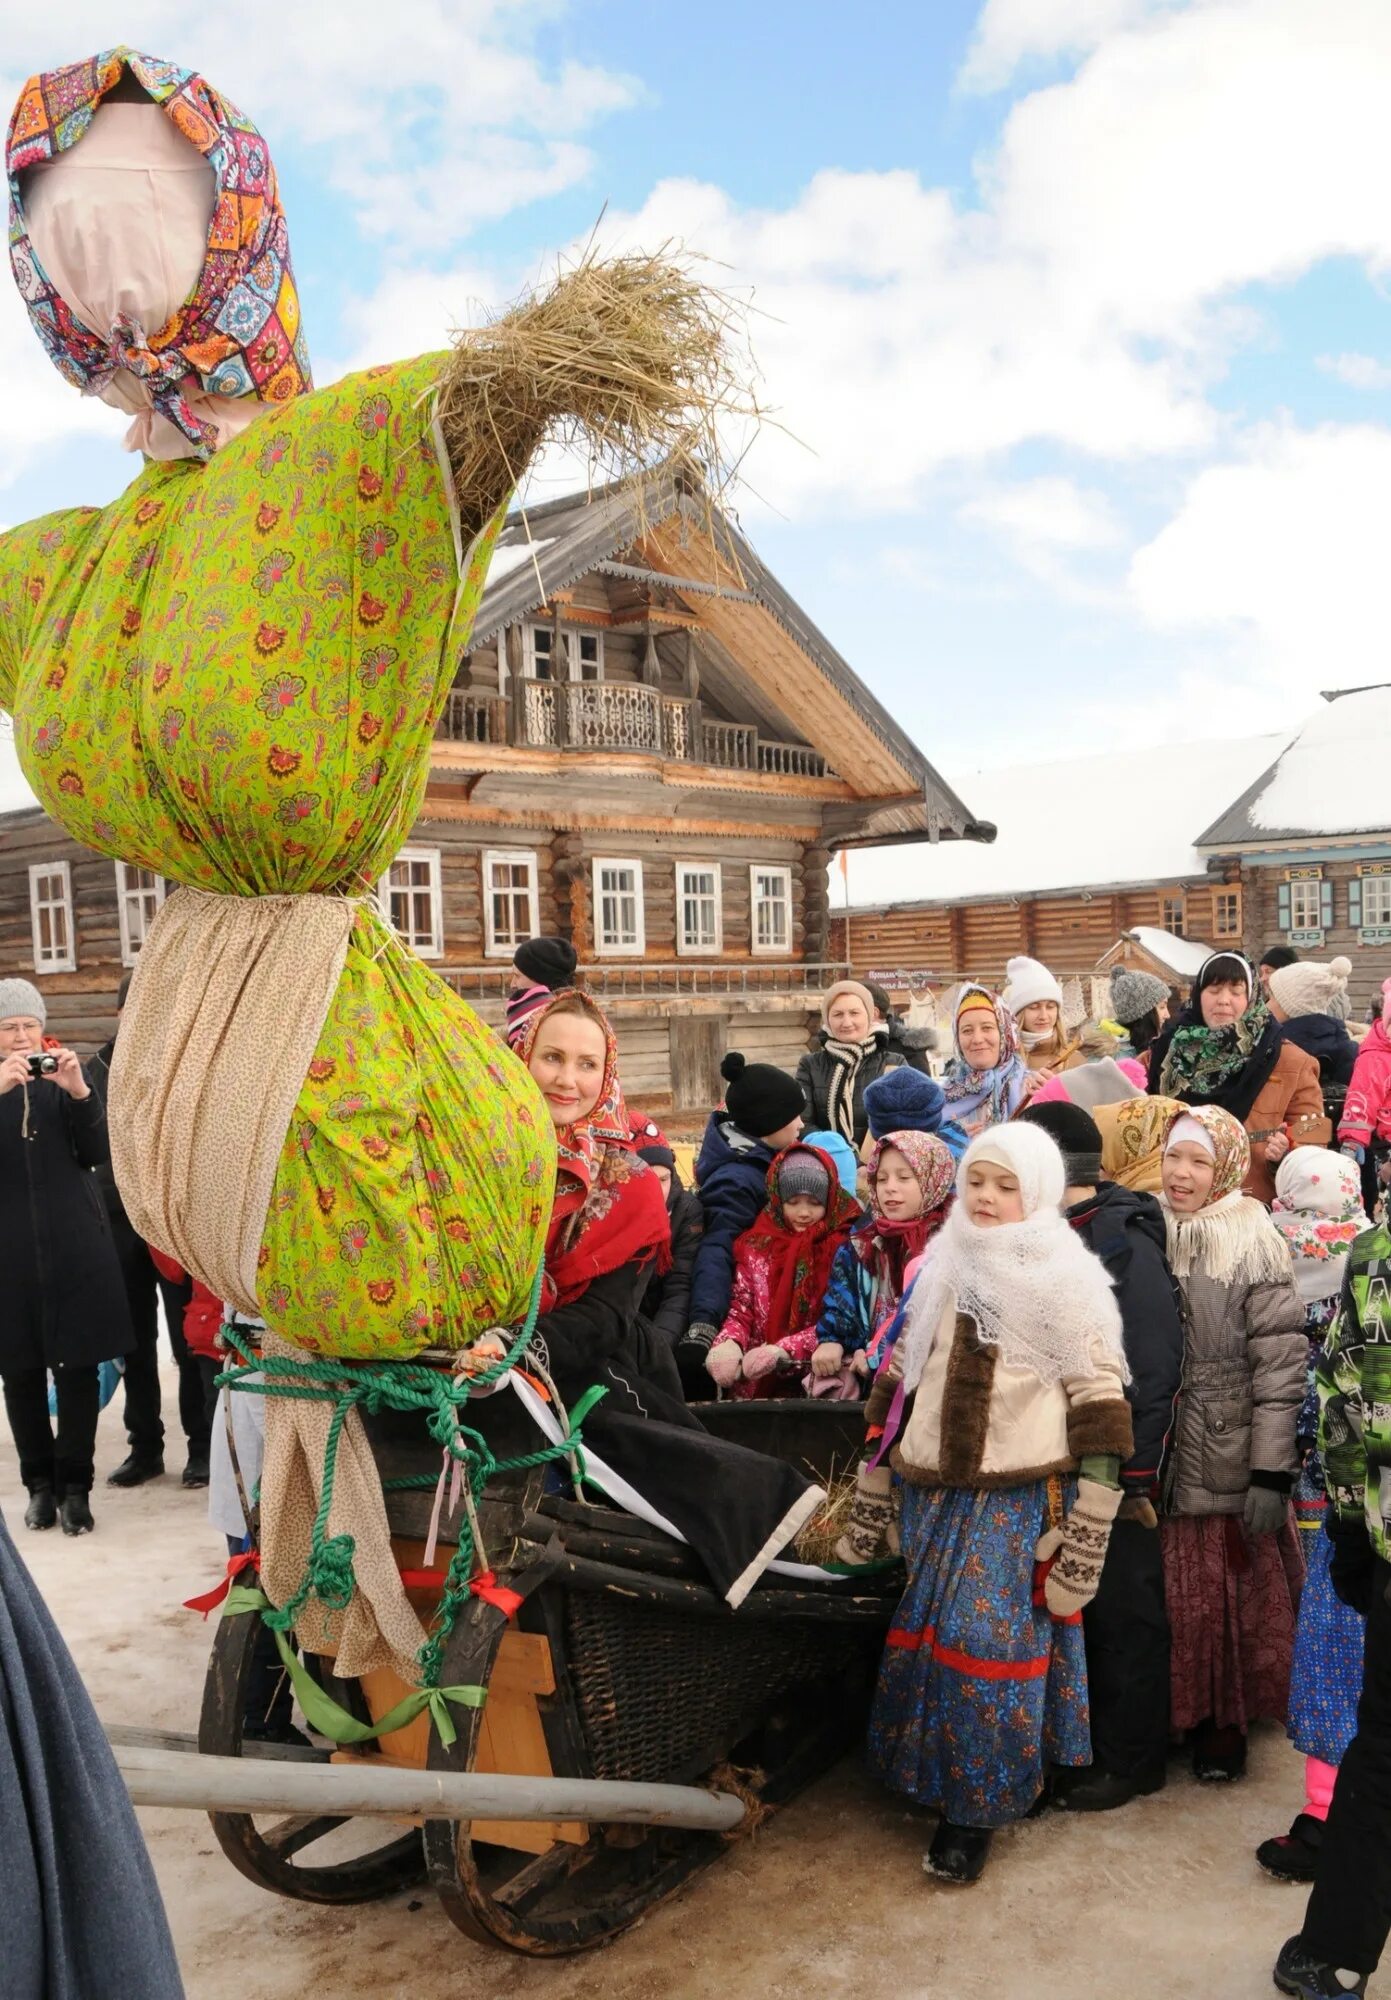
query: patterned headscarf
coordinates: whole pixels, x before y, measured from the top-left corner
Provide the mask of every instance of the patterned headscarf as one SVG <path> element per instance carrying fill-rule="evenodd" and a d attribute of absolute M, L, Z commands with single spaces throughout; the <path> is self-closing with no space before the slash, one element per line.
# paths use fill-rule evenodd
<path fill-rule="evenodd" d="M 655 1173 L 635 1155 L 630 1142 L 630 1123 L 619 1083 L 617 1042 L 606 1015 L 588 995 L 571 990 L 554 995 L 550 1004 L 531 1019 L 516 1053 L 527 1065 L 544 1025 L 563 1001 L 567 1015 L 591 1020 L 604 1033 L 605 1063 L 598 1101 L 588 1116 L 556 1130 L 559 1154 L 556 1190 L 547 1244 L 543 1303 L 545 1311 L 580 1298 L 594 1279 L 632 1263 L 655 1263 L 658 1270 L 670 1267 L 670 1224 L 665 1194 Z"/>
<path fill-rule="evenodd" d="M 288 230 L 268 149 L 255 126 L 197 73 L 120 46 L 81 62 L 31 77 L 20 92 L 8 132 L 9 243 L 12 268 L 29 316 L 54 365 L 70 384 L 87 394 L 99 394 L 123 368 L 147 388 L 155 409 L 189 440 L 197 457 L 209 458 L 218 445 L 217 429 L 195 411 L 186 392 L 190 376 L 209 394 L 281 403 L 310 389 L 311 380 L 290 256 Z M 77 318 L 42 267 L 29 236 L 21 193 L 21 176 L 79 144 L 99 106 L 127 70 L 212 169 L 217 190 L 203 270 L 190 297 L 163 327 L 147 328 L 126 314 L 105 329 L 89 329 Z"/>
<path fill-rule="evenodd" d="M 768 1344 L 811 1326 L 820 1311 L 836 1254 L 862 1213 L 858 1201 L 841 1186 L 831 1155 L 815 1145 L 798 1144 L 779 1153 L 767 1171 L 768 1200 L 763 1213 L 738 1241 L 762 1248 L 769 1258 L 770 1294 Z M 823 1218 L 806 1230 L 794 1231 L 788 1222 L 779 1183 L 780 1169 L 790 1154 L 808 1153 L 824 1168 L 828 1181 L 828 1200 Z"/>
<path fill-rule="evenodd" d="M 1372 1226 L 1363 1206 L 1360 1172 L 1354 1162 L 1326 1148 L 1296 1147 L 1281 1162 L 1276 1175 L 1276 1196 L 1271 1213 L 1295 1260 L 1296 1281 L 1305 1303 L 1338 1296 L 1347 1257 L 1355 1237 Z"/>
<path fill-rule="evenodd" d="M 1291 1278 L 1291 1250 L 1263 1204 L 1240 1191 L 1250 1165 L 1250 1147 L 1245 1129 L 1231 1113 L 1216 1105 L 1179 1105 L 1166 1133 L 1166 1151 L 1180 1122 L 1194 1121 L 1205 1132 L 1214 1152 L 1214 1178 L 1207 1202 L 1195 1213 L 1179 1213 L 1170 1208 L 1161 1191 L 1170 1268 L 1181 1283 L 1197 1272 L 1218 1282 L 1275 1283 Z"/>
<path fill-rule="evenodd" d="M 1137 1097 L 1091 1107 L 1091 1114 L 1102 1134 L 1102 1169 L 1104 1177 L 1133 1190 L 1158 1193 L 1161 1186 L 1161 1160 L 1167 1131 L 1183 1107 L 1174 1099 L 1163 1097 Z"/>
<path fill-rule="evenodd" d="M 1208 1209 L 1240 1189 L 1250 1167 L 1250 1145 L 1245 1129 L 1233 1115 L 1216 1105 L 1206 1104 L 1191 1106 L 1179 1104 L 1166 1127 L 1164 1149 L 1168 1149 L 1175 1128 L 1182 1119 L 1191 1119 L 1202 1127 L 1213 1147 L 1215 1166 L 1212 1188 L 1204 1208 Z"/>
<path fill-rule="evenodd" d="M 968 983 L 958 996 L 953 1025 L 955 1053 L 945 1069 L 945 1093 L 957 1122 L 973 1137 L 988 1126 L 1009 1120 L 1024 1099 L 1029 1073 L 1019 1051 L 1018 1030 L 1013 1016 L 1000 999 L 980 984 Z M 1000 1055 L 993 1069 L 978 1071 L 967 1062 L 961 1049 L 959 1027 L 963 1012 L 982 1006 L 992 1012 L 1000 1032 Z"/>
<path fill-rule="evenodd" d="M 851 1242 L 861 1263 L 875 1275 L 887 1300 L 896 1303 L 904 1288 L 906 1266 L 916 1258 L 943 1223 L 955 1181 L 956 1160 L 947 1144 L 935 1135 L 909 1130 L 887 1134 L 873 1146 L 865 1166 L 870 1187 L 871 1223 L 857 1232 Z M 909 1165 L 922 1191 L 923 1205 L 920 1215 L 899 1222 L 885 1219 L 878 1206 L 877 1179 L 883 1155 L 889 1149 L 899 1152 Z"/>
<path fill-rule="evenodd" d="M 1201 967 L 1189 1002 L 1175 1023 L 1165 1030 L 1151 1051 L 1148 1075 L 1151 1094 L 1177 1098 L 1189 1105 L 1215 1104 L 1245 1122 L 1256 1098 L 1278 1059 L 1283 1037 L 1260 993 L 1253 968 L 1241 953 L 1227 950 L 1211 954 Z M 1236 975 L 1244 979 L 1249 997 L 1246 1009 L 1235 1022 L 1216 1029 L 1205 1024 L 1200 1003 L 1205 987 Z"/>

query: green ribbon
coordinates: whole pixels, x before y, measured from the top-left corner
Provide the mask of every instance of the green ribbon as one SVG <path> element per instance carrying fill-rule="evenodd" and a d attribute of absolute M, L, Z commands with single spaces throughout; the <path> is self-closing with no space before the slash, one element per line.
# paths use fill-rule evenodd
<path fill-rule="evenodd" d="M 443 1744 L 448 1748 L 458 1739 L 450 1705 L 480 1709 L 487 1700 L 487 1688 L 473 1685 L 420 1688 L 412 1690 L 376 1723 L 363 1723 L 327 1694 L 306 1668 L 284 1633 L 271 1627 L 280 1656 L 306 1720 L 317 1733 L 340 1745 L 362 1743 L 405 1728 L 427 1709 Z M 263 1612 L 273 1607 L 262 1590 L 234 1583 L 225 1600 L 223 1616 Z"/>
<path fill-rule="evenodd" d="M 569 1410 L 569 1419 L 572 1432 L 601 1400 L 609 1393 L 608 1385 L 595 1383 L 585 1390 Z"/>

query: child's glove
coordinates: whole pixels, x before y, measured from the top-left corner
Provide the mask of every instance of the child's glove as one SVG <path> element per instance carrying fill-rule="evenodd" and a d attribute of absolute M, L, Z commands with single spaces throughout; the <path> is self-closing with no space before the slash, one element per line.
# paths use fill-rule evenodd
<path fill-rule="evenodd" d="M 823 1342 L 816 1347 L 811 1359 L 811 1372 L 816 1377 L 830 1378 L 838 1375 L 844 1363 L 844 1352 L 842 1346 L 835 1342 Z"/>
<path fill-rule="evenodd" d="M 721 1388 L 730 1388 L 739 1380 L 745 1357 L 735 1340 L 719 1340 L 710 1350 L 705 1361 L 706 1370 L 714 1382 Z"/>
<path fill-rule="evenodd" d="M 1365 1162 L 1365 1149 L 1360 1145 L 1351 1141 L 1342 1143 L 1339 1150 L 1342 1155 L 1348 1158 L 1361 1168 Z"/>
<path fill-rule="evenodd" d="M 770 1375 L 782 1366 L 790 1365 L 789 1357 L 780 1346 L 765 1344 L 750 1349 L 743 1357 L 743 1375 L 746 1380 L 757 1380 Z"/>
<path fill-rule="evenodd" d="M 1099 1584 L 1113 1523 L 1123 1497 L 1120 1488 L 1106 1486 L 1084 1476 L 1079 1478 L 1077 1497 L 1060 1530 L 1052 1530 L 1041 1539 L 1036 1550 L 1036 1559 L 1045 1560 L 1057 1550 L 1044 1584 L 1044 1603 L 1053 1617 L 1063 1619 L 1081 1611 L 1094 1598 Z"/>
<path fill-rule="evenodd" d="M 872 1469 L 863 1461 L 857 1472 L 855 1493 L 847 1520 L 846 1531 L 837 1542 L 833 1553 L 836 1561 L 847 1566 L 859 1566 L 873 1562 L 886 1555 L 898 1556 L 901 1546 L 891 1474 L 887 1465 Z"/>
<path fill-rule="evenodd" d="M 1287 1493 L 1266 1486 L 1252 1484 L 1246 1494 L 1243 1512 L 1245 1526 L 1252 1535 L 1275 1534 L 1284 1526 L 1289 1509 Z"/>

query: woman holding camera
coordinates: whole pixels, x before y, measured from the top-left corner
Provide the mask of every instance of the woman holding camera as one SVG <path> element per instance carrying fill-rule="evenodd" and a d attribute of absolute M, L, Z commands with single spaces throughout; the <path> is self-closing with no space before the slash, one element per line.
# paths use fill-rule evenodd
<path fill-rule="evenodd" d="M 104 1206 L 92 1169 L 110 1158 L 103 1108 L 72 1050 L 45 1047 L 46 1002 L 30 981 L 0 979 L 0 1270 L 4 1271 L 5 1303 L 0 1315 L 0 1369 L 6 1409 L 29 1499 L 25 1526 L 45 1530 L 60 1520 L 65 1533 L 78 1535 L 94 1527 L 89 1503 L 99 1402 L 98 1363 L 130 1351 L 132 1340 L 120 1271 Z M 56 1384 L 57 1433 L 54 1437 L 48 1402 L 49 1370 Z"/>

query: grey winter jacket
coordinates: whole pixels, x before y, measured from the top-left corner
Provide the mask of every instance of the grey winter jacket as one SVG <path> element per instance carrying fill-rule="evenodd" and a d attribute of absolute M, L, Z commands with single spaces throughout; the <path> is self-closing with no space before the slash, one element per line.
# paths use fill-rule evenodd
<path fill-rule="evenodd" d="M 1181 1280 L 1187 1319 L 1182 1384 L 1166 1493 L 1166 1512 L 1182 1515 L 1241 1515 L 1253 1471 L 1292 1477 L 1299 1469 L 1294 1427 L 1306 1387 L 1308 1348 L 1303 1309 L 1292 1278 L 1253 1283 L 1241 1277 L 1221 1282 L 1197 1271 Z"/>

